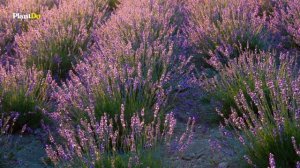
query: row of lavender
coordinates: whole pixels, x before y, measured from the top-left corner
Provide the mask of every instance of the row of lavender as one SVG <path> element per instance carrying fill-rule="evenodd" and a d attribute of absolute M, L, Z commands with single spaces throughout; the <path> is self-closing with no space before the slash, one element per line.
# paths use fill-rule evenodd
<path fill-rule="evenodd" d="M 13 131 L 25 129 L 24 125 L 34 128 L 40 127 L 40 121 L 44 119 L 50 128 L 44 127 L 49 133 L 50 140 L 45 150 L 55 166 L 62 167 L 66 166 L 91 167 L 163 167 L 163 162 L 160 156 L 164 144 L 171 150 L 182 152 L 190 142 L 193 134 L 189 126 L 193 127 L 194 121 L 190 120 L 186 131 L 178 141 L 173 141 L 172 136 L 176 122 L 172 113 L 166 114 L 174 91 L 187 87 L 187 79 L 197 71 L 192 64 L 194 63 L 198 69 L 210 68 L 217 72 L 216 79 L 207 79 L 204 84 L 214 99 L 224 103 L 220 113 L 224 119 L 223 123 L 235 130 L 235 135 L 245 146 L 246 159 L 253 165 L 260 167 L 274 166 L 289 167 L 299 166 L 299 150 L 297 144 L 300 140 L 299 123 L 299 77 L 297 61 L 297 51 L 300 47 L 300 0 L 273 1 L 269 0 L 256 1 L 220 0 L 141 0 L 137 2 L 133 0 L 112 1 L 98 0 L 70 0 L 58 1 L 54 0 L 30 1 L 23 3 L 17 0 L 0 2 L 0 29 L 1 79 L 1 134 L 5 134 L 9 128 L 14 123 Z M 36 12 L 42 15 L 41 20 L 20 21 L 10 17 L 13 12 L 27 13 Z M 11 112 L 19 113 L 18 119 L 14 116 L 3 116 Z M 191 83 L 195 81 L 193 77 Z"/>
<path fill-rule="evenodd" d="M 222 102 L 222 106 L 216 110 L 222 119 L 220 129 L 226 139 L 236 139 L 242 143 L 243 150 L 239 149 L 238 153 L 244 157 L 250 167 L 300 167 L 300 155 L 299 148 L 300 134 L 299 130 L 300 100 L 299 50 L 300 20 L 300 1 L 295 0 L 287 1 L 205 1 L 203 5 L 191 5 L 192 17 L 192 30 L 188 29 L 190 40 L 199 59 L 205 60 L 206 66 L 212 66 L 218 73 L 212 78 L 208 78 L 205 74 L 205 82 L 201 82 L 202 86 L 206 88 L 213 100 Z M 211 140 L 214 150 L 223 151 L 222 146 L 232 146 L 225 140 Z"/>

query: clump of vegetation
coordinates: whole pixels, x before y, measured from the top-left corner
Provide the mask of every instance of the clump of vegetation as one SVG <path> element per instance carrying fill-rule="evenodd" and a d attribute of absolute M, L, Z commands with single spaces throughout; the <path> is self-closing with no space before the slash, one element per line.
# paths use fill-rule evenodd
<path fill-rule="evenodd" d="M 54 84 L 49 73 L 46 78 L 42 77 L 44 76 L 42 72 L 36 70 L 35 68 L 27 69 L 20 65 L 12 66 L 9 65 L 5 66 L 0 66 L 0 91 L 1 99 L 0 114 L 8 113 L 13 112 L 18 112 L 19 116 L 14 128 L 15 130 L 20 129 L 26 124 L 30 127 L 35 127 L 39 126 L 40 121 L 43 117 L 43 110 L 48 108 L 48 102 L 50 94 L 50 85 Z"/>
<path fill-rule="evenodd" d="M 246 100 L 250 103 L 251 101 L 249 93 L 247 92 L 247 88 L 254 90 L 255 88 L 255 82 L 258 80 L 262 81 L 262 87 L 264 92 L 268 92 L 267 87 L 267 83 L 266 79 L 268 74 L 278 70 L 276 65 L 270 65 L 266 63 L 265 64 L 266 60 L 274 61 L 277 65 L 278 58 L 277 54 L 274 52 L 263 52 L 259 53 L 257 52 L 247 51 L 243 53 L 238 57 L 232 60 L 226 65 L 219 69 L 219 73 L 212 78 L 207 78 L 203 84 L 209 94 L 209 97 L 221 102 L 222 104 L 222 112 L 227 118 L 231 112 L 231 108 L 235 108 L 239 114 L 241 114 L 237 108 L 237 105 L 234 98 L 241 92 L 245 95 Z"/>
<path fill-rule="evenodd" d="M 274 16 L 271 21 L 271 27 L 277 34 L 277 38 L 281 39 L 281 42 L 280 47 L 284 49 L 291 49 L 295 48 L 299 50 L 300 48 L 300 7 L 299 5 L 300 1 L 298 0 L 287 0 L 285 1 L 279 1 L 280 3 L 279 2 L 276 9 L 274 12 Z"/>
<path fill-rule="evenodd" d="M 163 167 L 164 163 L 162 159 L 164 144 L 169 148 L 172 141 L 176 147 L 174 152 L 183 152 L 192 139 L 193 135 L 194 120 L 191 120 L 188 124 L 186 132 L 181 136 L 180 141 L 173 141 L 172 138 L 176 122 L 173 113 L 167 114 L 163 123 L 157 115 L 158 110 L 154 111 L 153 121 L 146 125 L 144 111 L 142 111 L 133 115 L 130 123 L 126 122 L 124 112 L 124 108 L 122 108 L 120 115 L 116 115 L 112 118 L 106 114 L 102 115 L 100 120 L 96 120 L 95 114 L 93 109 L 87 109 L 89 116 L 88 120 L 82 119 L 79 125 L 76 127 L 67 121 L 62 123 L 59 128 L 59 132 L 64 141 L 63 144 L 57 143 L 50 134 L 50 138 L 51 144 L 46 147 L 47 153 L 54 164 L 58 167 L 70 166 L 91 167 Z M 122 127 L 114 127 L 114 122 L 120 122 Z"/>
<path fill-rule="evenodd" d="M 97 22 L 103 18 L 104 5 L 104 1 L 87 1 L 77 0 L 75 1 L 63 1 L 57 6 L 50 10 L 47 10 L 42 13 L 42 18 L 38 20 L 31 22 L 30 26 L 32 27 L 29 31 L 16 37 L 16 40 L 21 58 L 29 67 L 35 65 L 40 70 L 46 72 L 50 70 L 57 80 L 65 79 L 72 68 L 78 61 L 83 59 L 85 53 L 92 43 L 92 39 L 91 35 L 93 24 Z"/>
<path fill-rule="evenodd" d="M 137 4 L 131 0 L 122 4 L 118 10 L 105 25 L 96 30 L 98 40 L 92 48 L 92 53 L 83 61 L 76 66 L 74 73 L 70 73 L 70 80 L 68 80 L 59 88 L 53 93 L 53 97 L 59 105 L 57 111 L 60 114 L 68 113 L 69 117 L 77 122 L 86 115 L 85 108 L 92 106 L 95 108 L 96 117 L 99 119 L 105 112 L 112 116 L 120 111 L 121 104 L 125 104 L 125 112 L 128 121 L 133 114 L 144 108 L 147 120 L 151 118 L 151 111 L 155 108 L 155 104 L 159 104 L 159 106 L 164 106 L 167 100 L 166 93 L 173 88 L 170 80 L 185 74 L 188 70 L 183 69 L 187 64 L 188 60 L 183 57 L 176 56 L 173 51 L 173 29 L 168 19 L 172 16 L 173 9 L 169 7 L 169 3 L 165 2 L 159 6 L 160 3 L 156 2 L 143 1 Z M 147 15 L 140 14 L 146 11 Z"/>
<path fill-rule="evenodd" d="M 38 0 L 40 1 L 32 0 L 27 0 L 26 3 L 22 2 L 19 0 L 3 0 L 2 4 L 0 1 L 0 56 L 1 60 L 5 60 L 10 59 L 12 62 L 11 58 L 12 59 L 16 53 L 15 36 L 22 33 L 26 32 L 30 29 L 29 22 L 32 20 L 25 20 L 17 19 L 12 17 L 13 13 L 27 14 L 31 13 L 35 13 L 40 14 L 43 10 L 50 9 L 54 6 L 56 1 L 54 0 Z"/>
<path fill-rule="evenodd" d="M 224 120 L 225 125 L 233 129 L 237 139 L 244 145 L 248 163 L 253 166 L 260 167 L 276 166 L 277 167 L 296 167 L 300 158 L 298 146 L 300 135 L 299 127 L 300 123 L 299 119 L 300 111 L 300 94 L 299 90 L 300 86 L 299 66 L 296 64 L 295 55 L 281 54 L 278 61 L 270 54 L 261 54 L 257 55 L 253 55 L 249 58 L 244 55 L 243 59 L 246 63 L 241 63 L 235 68 L 230 69 L 233 73 L 238 72 L 243 68 L 244 76 L 252 77 L 250 84 L 248 78 L 236 78 L 239 82 L 243 84 L 244 89 L 238 85 L 233 84 L 228 90 L 235 87 L 240 89 L 236 95 L 232 95 L 236 108 L 232 108 L 230 114 L 226 113 L 224 114 L 220 113 Z"/>
<path fill-rule="evenodd" d="M 274 46 L 272 38 L 272 33 L 268 28 L 265 16 L 258 16 L 260 4 L 255 1 L 235 0 L 192 0 L 188 3 L 189 19 L 190 26 L 186 30 L 191 47 L 192 46 L 196 64 L 218 68 L 228 61 L 228 60 L 239 56 L 240 53 L 246 50 L 260 50 L 265 51 Z"/>

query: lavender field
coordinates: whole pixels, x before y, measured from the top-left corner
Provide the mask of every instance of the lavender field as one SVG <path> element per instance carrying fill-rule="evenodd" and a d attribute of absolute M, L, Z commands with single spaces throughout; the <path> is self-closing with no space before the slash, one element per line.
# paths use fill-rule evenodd
<path fill-rule="evenodd" d="M 166 168 L 240 168 L 244 167 L 267 168 L 300 168 L 300 0 L 0 0 L 0 168 Z"/>

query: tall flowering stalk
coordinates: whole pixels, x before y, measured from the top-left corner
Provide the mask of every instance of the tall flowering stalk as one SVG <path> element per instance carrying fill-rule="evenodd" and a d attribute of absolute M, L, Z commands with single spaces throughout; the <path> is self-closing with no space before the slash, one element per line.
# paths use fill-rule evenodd
<path fill-rule="evenodd" d="M 123 115 L 121 110 L 121 115 L 117 115 L 113 118 L 105 113 L 100 120 L 96 120 L 94 111 L 91 109 L 87 109 L 90 118 L 87 120 L 82 119 L 79 125 L 75 128 L 68 120 L 59 126 L 59 132 L 64 141 L 64 144 L 59 143 L 50 135 L 51 144 L 47 145 L 46 150 L 48 155 L 54 164 L 58 167 L 70 166 L 91 167 L 148 167 L 163 167 L 162 155 L 158 151 L 164 143 L 171 144 L 173 133 L 176 123 L 173 113 L 167 114 L 163 123 L 160 119 L 154 112 L 153 121 L 148 124 L 145 123 L 145 119 L 143 115 L 143 111 L 139 113 L 135 113 L 131 118 L 131 124 L 126 123 L 122 126 L 122 130 L 120 127 L 114 128 L 113 123 L 122 120 Z M 193 127 L 195 120 L 188 126 L 185 136 L 192 137 L 193 131 Z M 187 146 L 190 142 L 187 140 L 182 138 L 179 144 L 182 146 Z M 162 126 L 163 131 L 160 130 Z"/>
<path fill-rule="evenodd" d="M 91 32 L 93 24 L 102 19 L 104 7 L 104 1 L 95 1 L 91 0 L 89 1 L 77 0 L 73 1 L 70 0 L 66 1 L 62 1 L 56 6 L 50 10 L 46 10 L 41 14 L 42 18 L 38 20 L 30 22 L 31 29 L 27 32 L 16 37 L 16 42 L 18 46 L 18 51 L 21 58 L 24 62 L 30 66 L 35 65 L 40 70 L 46 71 L 50 70 L 54 76 L 59 79 L 63 79 L 67 77 L 69 70 L 71 70 L 73 65 L 83 57 L 85 52 L 92 42 Z"/>
<path fill-rule="evenodd" d="M 190 44 L 194 51 L 195 59 L 202 65 L 208 64 L 214 67 L 220 67 L 220 63 L 226 63 L 231 58 L 238 57 L 241 52 L 247 49 L 252 50 L 258 49 L 261 50 L 266 50 L 272 47 L 272 36 L 271 31 L 268 30 L 268 25 L 266 21 L 267 18 L 265 14 L 259 16 L 261 5 L 258 1 L 234 0 L 190 0 L 187 7 L 189 12 L 189 25 L 186 30 Z M 207 63 L 203 63 L 204 60 Z"/>
<path fill-rule="evenodd" d="M 225 124 L 235 130 L 236 138 L 245 146 L 248 162 L 259 167 L 276 167 L 296 167 L 297 163 L 300 159 L 297 142 L 300 140 L 300 133 L 299 129 L 300 123 L 299 119 L 300 105 L 300 94 L 299 90 L 300 86 L 299 66 L 296 64 L 295 55 L 281 54 L 278 62 L 270 56 L 264 54 L 255 59 L 254 69 L 245 69 L 245 75 L 253 75 L 253 79 L 254 88 L 252 88 L 245 82 L 246 92 L 240 91 L 234 98 L 235 102 L 237 106 L 237 110 L 233 108 L 231 113 L 228 118 L 223 116 Z M 241 64 L 240 67 L 247 68 L 247 64 Z M 247 72 L 255 72 L 250 74 Z M 244 78 L 237 78 L 241 80 Z"/>
<path fill-rule="evenodd" d="M 3 114 L 3 113 L 18 112 L 19 114 L 19 119 L 15 124 L 14 128 L 19 129 L 26 124 L 31 127 L 38 126 L 41 119 L 43 115 L 43 110 L 47 108 L 49 104 L 47 103 L 50 97 L 51 91 L 51 87 L 55 85 L 49 73 L 46 78 L 42 77 L 44 76 L 42 72 L 38 71 L 33 67 L 29 69 L 24 68 L 24 66 L 20 65 L 12 66 L 8 64 L 4 66 L 0 66 L 0 99 L 1 97 L 0 106 L 0 113 Z"/>

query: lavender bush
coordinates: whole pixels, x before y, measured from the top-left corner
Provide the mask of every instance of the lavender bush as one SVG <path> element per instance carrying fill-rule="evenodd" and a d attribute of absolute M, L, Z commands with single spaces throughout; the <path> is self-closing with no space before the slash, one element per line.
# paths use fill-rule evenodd
<path fill-rule="evenodd" d="M 18 112 L 19 116 L 18 120 L 15 124 L 15 129 L 19 129 L 26 124 L 31 127 L 35 127 L 39 125 L 40 120 L 43 115 L 43 110 L 49 108 L 48 101 L 51 93 L 50 88 L 56 84 L 53 82 L 50 74 L 47 75 L 47 78 L 44 78 L 42 72 L 38 71 L 33 67 L 29 69 L 24 68 L 24 66 L 20 65 L 12 66 L 8 64 L 4 66 L 0 66 L 0 96 L 1 94 L 0 114 L 14 112 Z"/>
<path fill-rule="evenodd" d="M 254 91 L 255 85 L 255 81 L 260 80 L 263 82 L 262 85 L 264 91 L 267 91 L 266 81 L 265 79 L 269 72 L 277 71 L 276 65 L 269 64 L 265 63 L 265 59 L 272 61 L 279 57 L 277 55 L 275 52 L 267 52 L 257 53 L 259 52 L 246 51 L 241 54 L 240 57 L 229 61 L 228 65 L 222 67 L 218 69 L 219 73 L 212 78 L 208 78 L 202 83 L 208 93 L 210 97 L 218 101 L 222 102 L 222 112 L 227 118 L 231 112 L 231 108 L 235 108 L 237 111 L 237 105 L 234 99 L 235 95 L 236 97 L 241 90 L 246 97 L 247 102 L 250 102 L 250 96 L 247 91 L 247 87 Z M 241 113 L 238 111 L 239 115 Z"/>
<path fill-rule="evenodd" d="M 166 101 L 166 94 L 172 89 L 169 79 L 175 79 L 189 71 L 183 69 L 188 61 L 182 56 L 176 55 L 173 51 L 174 41 L 179 35 L 173 31 L 176 24 L 169 22 L 174 15 L 174 9 L 169 1 L 144 1 L 137 3 L 130 1 L 121 2 L 117 10 L 106 23 L 96 30 L 96 42 L 92 49 L 92 53 L 76 66 L 75 71 L 70 73 L 70 79 L 65 82 L 53 92 L 52 97 L 57 103 L 57 111 L 50 114 L 60 125 L 59 131 L 67 146 L 61 146 L 52 140 L 53 146 L 48 146 L 48 155 L 57 166 L 78 164 L 83 166 L 108 167 L 143 167 L 147 165 L 153 167 L 162 167 L 162 162 L 159 153 L 159 144 L 164 140 L 170 141 L 170 137 L 173 133 L 175 121 L 173 114 L 167 115 L 165 125 L 161 122 Z M 186 132 L 177 146 L 182 151 L 186 146 L 183 139 L 191 139 L 191 135 Z M 69 161 L 63 163 L 64 158 Z M 73 126 L 79 124 L 78 128 Z M 121 110 L 120 119 L 118 116 Z M 160 130 L 164 127 L 164 132 Z"/>
<path fill-rule="evenodd" d="M 286 1 L 282 1 L 278 6 L 274 13 L 274 17 L 271 21 L 273 30 L 279 34 L 278 37 L 282 39 L 281 46 L 284 48 L 295 48 L 299 49 L 300 43 L 300 9 L 299 5 L 300 1 L 298 0 L 288 0 Z"/>
<path fill-rule="evenodd" d="M 36 13 L 40 13 L 40 12 L 49 8 L 52 8 L 55 4 L 56 0 L 43 0 L 39 1 L 31 0 L 27 0 L 25 4 L 23 1 L 17 0 L 4 0 L 4 2 L 0 4 L 0 52 L 1 60 L 5 60 L 10 59 L 11 62 L 14 57 L 16 51 L 15 50 L 16 45 L 15 44 L 15 40 L 14 38 L 16 34 L 20 34 L 23 32 L 29 31 L 28 30 L 30 26 L 27 24 L 29 24 L 28 20 L 22 20 L 14 18 L 13 17 L 13 13 L 27 14 L 32 12 Z"/>
<path fill-rule="evenodd" d="M 246 75 L 253 77 L 252 83 L 254 85 L 253 89 L 248 82 L 242 78 L 238 78 L 246 89 L 246 93 L 240 90 L 234 98 L 238 111 L 233 108 L 230 115 L 227 119 L 224 114 L 220 115 L 224 117 L 225 124 L 233 129 L 238 140 L 245 146 L 247 162 L 253 166 L 260 167 L 276 166 L 281 167 L 296 167 L 300 158 L 297 141 L 298 143 L 300 139 L 299 124 L 299 102 L 300 94 L 299 90 L 300 84 L 299 67 L 296 63 L 295 59 L 296 55 L 280 54 L 279 66 L 272 55 L 264 54 L 259 55 L 252 55 L 252 58 L 244 57 L 248 64 L 242 64 L 239 66 L 244 68 Z M 246 100 L 248 95 L 251 100 Z M 255 62 L 254 66 L 248 66 Z M 236 72 L 236 68 L 231 70 Z"/>
<path fill-rule="evenodd" d="M 153 47 L 160 47 L 160 51 L 164 49 L 166 53 L 172 48 L 171 52 L 179 47 L 177 43 L 183 38 L 179 31 L 182 27 L 182 16 L 178 16 L 185 10 L 180 5 L 184 4 L 179 0 L 171 1 L 165 0 L 149 1 L 143 0 L 138 3 L 134 1 L 128 0 L 121 3 L 118 10 L 104 26 L 99 28 L 95 33 L 97 37 L 96 51 L 105 54 L 111 55 L 115 45 L 122 47 L 125 52 L 125 48 L 132 48 L 132 50 L 136 52 L 139 50 L 149 50 Z M 123 54 L 123 55 L 129 57 L 131 53 Z M 160 54 L 160 52 L 156 51 L 156 55 Z M 112 53 L 116 55 L 121 53 Z"/>
<path fill-rule="evenodd" d="M 261 5 L 259 2 L 255 1 L 223 0 L 215 0 L 211 1 L 205 0 L 191 0 L 188 4 L 189 18 L 189 25 L 187 29 L 188 38 L 191 46 L 194 48 L 195 58 L 199 64 L 205 65 L 205 62 L 214 67 L 218 67 L 222 64 L 226 63 L 230 58 L 238 57 L 241 52 L 245 50 L 266 50 L 273 46 L 272 41 L 272 34 L 268 27 L 266 20 L 267 18 L 265 14 L 263 16 L 259 16 Z"/>
<path fill-rule="evenodd" d="M 132 1 L 125 1 L 119 8 L 115 15 L 96 31 L 97 32 L 98 40 L 92 49 L 92 54 L 76 66 L 75 73 L 70 72 L 70 79 L 53 93 L 53 99 L 57 101 L 58 105 L 57 110 L 53 115 L 68 113 L 69 117 L 77 121 L 84 116 L 86 107 L 94 106 L 97 119 L 106 112 L 112 116 L 120 111 L 121 104 L 125 104 L 125 111 L 128 121 L 132 115 L 143 108 L 145 108 L 146 116 L 151 116 L 151 111 L 156 104 L 163 106 L 166 101 L 166 94 L 171 88 L 169 81 L 172 78 L 179 77 L 188 71 L 183 69 L 188 60 L 181 56 L 177 56 L 173 52 L 172 32 L 173 28 L 169 23 L 169 18 L 173 15 L 167 1 L 162 1 L 162 3 L 146 1 L 137 4 Z M 146 12 L 143 16 L 140 12 Z"/>
<path fill-rule="evenodd" d="M 31 28 L 28 32 L 16 37 L 16 39 L 21 59 L 30 66 L 35 65 L 40 70 L 46 71 L 50 70 L 57 79 L 66 79 L 68 72 L 76 62 L 82 58 L 85 52 L 92 42 L 91 31 L 93 25 L 103 17 L 102 9 L 104 10 L 105 1 L 87 1 L 77 0 L 75 1 L 63 1 L 57 6 L 50 10 L 44 11 L 42 14 L 42 20 L 38 20 L 31 22 Z"/>
<path fill-rule="evenodd" d="M 143 110 L 139 113 L 135 113 L 131 118 L 130 125 L 125 119 L 124 108 L 122 108 L 120 115 L 115 115 L 115 117 L 111 117 L 104 113 L 100 120 L 97 120 L 93 109 L 86 109 L 89 116 L 88 120 L 82 119 L 77 127 L 75 127 L 67 120 L 59 126 L 59 132 L 64 141 L 63 144 L 57 143 L 50 134 L 51 145 L 47 145 L 46 150 L 53 163 L 58 167 L 72 166 L 89 167 L 163 167 L 162 152 L 157 150 L 162 147 L 162 143 L 166 143 L 167 147 L 170 147 L 174 130 L 176 123 L 173 113 L 167 114 L 163 123 L 157 115 L 158 110 L 154 111 L 153 121 L 146 125 L 145 118 L 145 114 Z M 183 152 L 188 144 L 191 142 L 193 135 L 194 120 L 189 121 L 186 132 L 181 136 L 180 141 L 175 141 L 177 152 Z M 114 123 L 122 122 L 121 127 L 114 127 Z"/>

